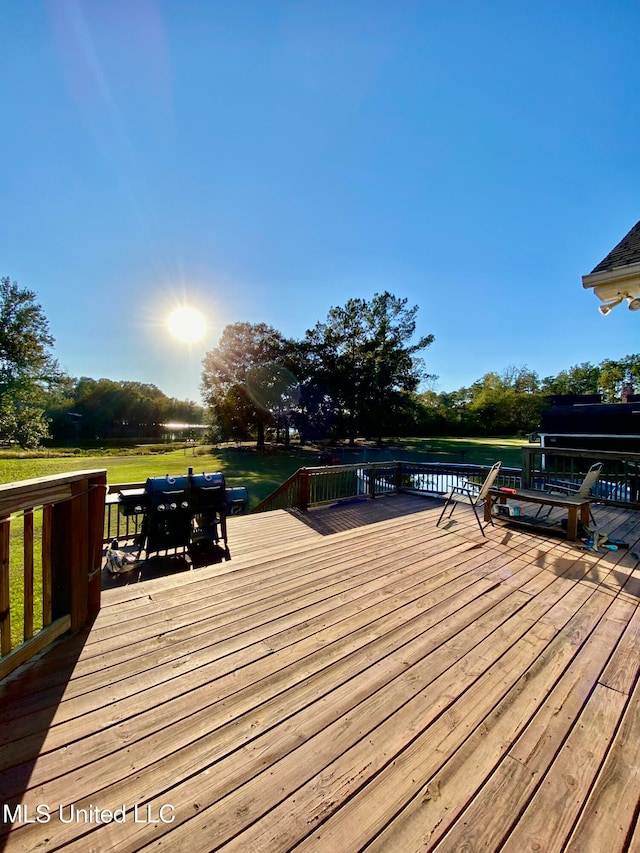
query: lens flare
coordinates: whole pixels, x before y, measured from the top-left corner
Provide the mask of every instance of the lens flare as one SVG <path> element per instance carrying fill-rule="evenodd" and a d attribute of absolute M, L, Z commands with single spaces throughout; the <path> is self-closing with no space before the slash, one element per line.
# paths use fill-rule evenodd
<path fill-rule="evenodd" d="M 260 409 L 273 412 L 277 410 L 283 412 L 296 406 L 300 399 L 300 386 L 297 379 L 287 368 L 273 363 L 267 363 L 250 369 L 247 373 L 245 382 L 247 391 L 254 404 Z"/>

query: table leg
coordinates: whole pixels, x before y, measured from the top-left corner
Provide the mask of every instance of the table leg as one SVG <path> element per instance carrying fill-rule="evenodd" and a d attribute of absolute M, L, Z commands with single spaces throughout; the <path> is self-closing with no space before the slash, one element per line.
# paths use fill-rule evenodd
<path fill-rule="evenodd" d="M 567 537 L 568 540 L 573 541 L 577 541 L 577 507 L 569 507 L 568 510 Z"/>
<path fill-rule="evenodd" d="M 491 522 L 492 504 L 492 500 L 493 496 L 490 494 L 488 494 L 485 500 L 484 507 L 484 522 Z"/>
<path fill-rule="evenodd" d="M 590 518 L 589 505 L 590 504 L 586 503 L 581 506 L 580 511 L 580 519 L 584 528 L 589 528 L 590 522 Z"/>

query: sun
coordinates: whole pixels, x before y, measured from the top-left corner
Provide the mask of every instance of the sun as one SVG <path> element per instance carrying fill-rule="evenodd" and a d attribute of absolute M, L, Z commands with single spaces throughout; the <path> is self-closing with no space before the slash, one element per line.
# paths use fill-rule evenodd
<path fill-rule="evenodd" d="M 206 330 L 207 324 L 204 315 L 198 309 L 188 306 L 183 306 L 172 311 L 167 320 L 167 325 L 169 330 L 174 337 L 180 341 L 187 343 L 194 343 L 202 339 Z"/>

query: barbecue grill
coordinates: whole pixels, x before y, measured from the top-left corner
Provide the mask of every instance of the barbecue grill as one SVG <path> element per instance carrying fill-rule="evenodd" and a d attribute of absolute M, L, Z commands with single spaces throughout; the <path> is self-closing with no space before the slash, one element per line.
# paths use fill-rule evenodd
<path fill-rule="evenodd" d="M 208 474 L 204 473 L 200 475 L 191 475 L 193 506 L 194 533 L 196 539 L 210 539 L 217 543 L 221 537 L 226 545 L 227 538 L 225 491 L 226 493 L 224 476 L 220 473 Z"/>
<path fill-rule="evenodd" d="M 191 468 L 185 476 L 148 478 L 144 489 L 126 490 L 120 493 L 118 503 L 120 513 L 125 516 L 141 517 L 138 556 L 144 551 L 147 558 L 152 554 L 171 549 L 186 549 L 204 542 L 223 543 L 228 558 L 226 515 L 246 510 L 248 499 L 246 488 L 227 489 L 223 473 L 199 474 L 195 475 Z"/>
<path fill-rule="evenodd" d="M 167 476 L 160 478 L 148 478 L 145 487 L 147 503 L 141 530 L 147 554 L 172 548 L 187 548 L 190 542 L 191 532 L 191 501 L 189 476 L 171 477 Z"/>
<path fill-rule="evenodd" d="M 246 513 L 248 506 L 248 490 L 244 487 L 226 488 L 225 499 L 227 515 L 236 515 Z"/>

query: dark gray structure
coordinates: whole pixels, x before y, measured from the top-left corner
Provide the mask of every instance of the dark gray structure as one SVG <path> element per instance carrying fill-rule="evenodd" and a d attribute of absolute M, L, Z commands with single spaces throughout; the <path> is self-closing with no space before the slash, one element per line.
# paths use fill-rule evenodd
<path fill-rule="evenodd" d="M 625 403 L 604 404 L 594 399 L 595 394 L 582 397 L 575 395 L 570 398 L 557 397 L 551 400 L 552 404 L 542 415 L 539 433 L 542 447 L 548 447 L 629 452 L 640 452 L 640 395 L 631 395 Z"/>

